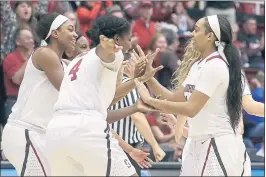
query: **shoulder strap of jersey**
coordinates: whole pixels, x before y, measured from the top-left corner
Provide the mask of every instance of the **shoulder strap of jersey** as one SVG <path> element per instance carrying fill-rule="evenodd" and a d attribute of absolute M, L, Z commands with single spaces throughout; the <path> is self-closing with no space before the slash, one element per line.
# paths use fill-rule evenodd
<path fill-rule="evenodd" d="M 219 55 L 214 55 L 216 56 L 213 56 L 207 59 L 206 62 L 206 63 L 211 60 L 216 59 L 220 59 L 225 62 L 228 67 L 228 63 Z"/>

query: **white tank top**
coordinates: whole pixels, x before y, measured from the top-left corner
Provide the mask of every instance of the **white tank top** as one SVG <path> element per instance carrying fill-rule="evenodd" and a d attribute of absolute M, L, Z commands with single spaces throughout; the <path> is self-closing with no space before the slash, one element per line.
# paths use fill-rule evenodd
<path fill-rule="evenodd" d="M 216 51 L 206 58 L 202 60 L 195 62 L 191 68 L 188 75 L 183 84 L 185 88 L 185 96 L 188 101 L 193 91 L 196 90 L 201 92 L 210 97 L 207 102 L 198 114 L 194 117 L 188 119 L 189 131 L 189 137 L 199 136 L 203 136 L 229 134 L 234 134 L 233 130 L 230 124 L 230 119 L 227 113 L 227 109 L 226 100 L 227 90 L 229 83 L 229 71 L 227 66 L 225 62 L 220 59 L 215 57 L 214 59 L 207 61 L 213 57 L 219 55 Z"/>
<path fill-rule="evenodd" d="M 24 77 L 20 86 L 17 101 L 12 108 L 12 112 L 8 118 L 12 121 L 16 121 L 16 120 L 24 122 L 34 126 L 37 126 L 41 128 L 46 129 L 48 122 L 52 119 L 53 113 L 53 108 L 56 101 L 58 97 L 58 90 L 51 84 L 46 75 L 45 72 L 39 70 L 33 65 L 32 58 L 32 54 L 27 63 L 25 70 Z M 64 62 L 62 62 L 65 71 L 66 66 Z"/>
<path fill-rule="evenodd" d="M 78 56 L 71 62 L 67 69 L 61 86 L 59 95 L 58 100 L 55 105 L 55 109 L 56 113 L 64 113 L 68 112 L 77 113 L 87 113 L 96 111 L 101 118 L 101 120 L 106 120 L 107 110 L 111 103 L 115 94 L 116 86 L 117 75 L 120 67 L 122 63 L 124 57 L 121 51 L 116 54 L 116 59 L 111 63 L 105 63 L 96 55 L 95 48 L 89 51 Z M 95 116 L 95 118 L 99 118 L 99 116 Z"/>

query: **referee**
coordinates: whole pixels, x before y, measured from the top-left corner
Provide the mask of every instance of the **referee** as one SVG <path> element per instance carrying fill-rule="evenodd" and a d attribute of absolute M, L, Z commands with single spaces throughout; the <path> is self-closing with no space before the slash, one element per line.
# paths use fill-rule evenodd
<path fill-rule="evenodd" d="M 160 148 L 153 134 L 146 118 L 144 114 L 142 113 L 134 113 L 134 114 L 111 124 L 112 129 L 117 132 L 117 133 L 122 139 L 133 147 L 139 149 L 141 149 L 145 138 L 145 140 L 151 145 L 155 157 L 162 157 L 165 155 L 164 151 Z M 119 109 L 130 106 L 136 103 L 136 102 L 139 98 L 139 96 L 135 87 L 134 89 L 130 91 L 127 95 L 115 104 L 108 109 L 113 110 Z M 141 169 L 133 159 L 126 153 L 132 164 L 135 168 L 138 175 L 140 176 L 141 174 Z M 125 69 L 124 74 L 124 75 L 122 79 L 122 83 L 124 83 L 130 80 L 130 74 Z"/>

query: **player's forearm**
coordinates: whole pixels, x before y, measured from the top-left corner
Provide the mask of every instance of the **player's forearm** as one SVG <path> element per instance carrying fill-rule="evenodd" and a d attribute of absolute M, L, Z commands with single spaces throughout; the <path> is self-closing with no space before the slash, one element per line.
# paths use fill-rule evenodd
<path fill-rule="evenodd" d="M 174 132 L 169 134 L 168 134 L 161 137 L 157 137 L 157 141 L 160 143 L 166 143 L 173 139 L 175 137 L 175 133 Z"/>
<path fill-rule="evenodd" d="M 257 116 L 262 117 L 264 117 L 265 113 L 264 106 L 264 104 L 256 101 L 253 99 L 251 95 L 247 95 L 242 98 L 242 104 L 244 109 L 248 114 Z"/>
<path fill-rule="evenodd" d="M 187 120 L 187 117 L 185 116 L 180 115 L 177 120 L 176 123 L 176 129 L 179 129 L 177 128 L 181 129 L 182 128 L 183 129 Z"/>
<path fill-rule="evenodd" d="M 180 116 L 182 115 L 178 116 L 178 118 L 176 122 L 175 129 L 175 139 L 178 144 L 179 144 L 182 137 L 184 133 L 185 124 L 187 120 L 187 117 L 185 116 Z"/>
<path fill-rule="evenodd" d="M 265 105 L 262 103 L 254 101 L 253 105 L 252 103 L 251 114 L 256 116 L 263 117 L 265 116 L 265 108 L 264 110 Z"/>
<path fill-rule="evenodd" d="M 116 139 L 118 140 L 119 144 L 119 145 L 123 150 L 129 154 L 133 149 L 133 147 L 124 141 L 113 129 L 111 130 L 113 135 L 115 138 Z"/>
<path fill-rule="evenodd" d="M 194 107 L 187 102 L 174 102 L 165 100 L 161 100 L 153 98 L 150 98 L 147 102 L 148 104 L 156 109 L 160 110 L 166 113 L 177 115 L 180 114 L 189 117 L 193 117 L 196 115 L 197 111 Z"/>
<path fill-rule="evenodd" d="M 145 139 L 152 147 L 153 148 L 157 147 L 158 146 L 159 146 L 153 134 L 149 124 L 144 114 L 142 113 L 136 112 L 138 113 L 133 114 L 131 117 L 134 123 L 138 130 Z"/>
<path fill-rule="evenodd" d="M 129 80 L 129 81 L 119 84 L 119 85 L 116 90 L 115 94 L 114 99 L 118 98 L 122 98 L 124 97 L 132 90 L 136 87 L 134 81 L 135 80 Z"/>
<path fill-rule="evenodd" d="M 138 110 L 135 105 L 134 105 L 124 108 L 116 110 L 108 110 L 107 113 L 107 122 L 110 123 L 108 124 L 113 123 L 127 117 L 128 116 L 136 112 L 138 112 Z"/>
<path fill-rule="evenodd" d="M 161 99 L 165 99 L 170 100 L 172 97 L 173 93 L 161 85 L 155 78 L 152 78 L 146 82 L 149 88 L 156 96 L 160 96 Z"/>

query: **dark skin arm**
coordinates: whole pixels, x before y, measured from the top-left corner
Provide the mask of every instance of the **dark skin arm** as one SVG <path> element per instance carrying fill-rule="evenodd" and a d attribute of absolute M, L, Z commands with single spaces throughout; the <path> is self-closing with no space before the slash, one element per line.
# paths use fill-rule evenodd
<path fill-rule="evenodd" d="M 38 69 L 45 72 L 45 73 L 49 80 L 52 84 L 57 90 L 60 90 L 61 83 L 63 79 L 64 73 L 61 61 L 58 56 L 54 51 L 47 47 L 43 47 L 36 50 L 32 58 L 34 66 Z"/>

